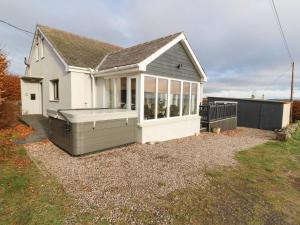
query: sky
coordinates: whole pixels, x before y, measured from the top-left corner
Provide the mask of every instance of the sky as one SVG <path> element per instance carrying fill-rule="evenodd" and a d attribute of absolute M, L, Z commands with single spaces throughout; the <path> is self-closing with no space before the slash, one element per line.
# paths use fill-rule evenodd
<path fill-rule="evenodd" d="M 83 1 L 75 0 L 28 0 L 24 1 L 12 0 L 0 0 L 0 19 L 34 32 L 36 24 L 42 24 L 114 44 L 127 47 L 183 30 L 207 76 L 209 81 L 205 84 L 204 92 L 206 96 L 243 97 L 250 97 L 253 93 L 258 99 L 263 95 L 267 98 L 290 98 L 291 63 L 282 41 L 271 6 L 271 0 L 228 0 L 224 1 L 216 0 L 153 0 L 149 1 L 143 0 L 87 0 Z M 275 0 L 279 14 L 290 48 L 295 64 L 295 74 L 296 78 L 295 91 L 296 98 L 300 98 L 300 77 L 298 64 L 300 68 L 300 27 L 299 22 L 300 0 Z M 18 31 L 0 22 L 0 48 L 6 52 L 10 61 L 10 71 L 16 74 L 23 75 L 25 70 L 24 57 L 28 56 L 32 40 L 32 36 Z"/>

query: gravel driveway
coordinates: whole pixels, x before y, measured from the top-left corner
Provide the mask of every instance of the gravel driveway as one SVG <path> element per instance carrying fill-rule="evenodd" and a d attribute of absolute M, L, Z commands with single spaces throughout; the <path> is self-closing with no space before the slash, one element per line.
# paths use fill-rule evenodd
<path fill-rule="evenodd" d="M 239 128 L 234 131 L 229 132 L 225 132 L 219 135 L 208 133 L 204 133 L 197 136 L 164 142 L 152 145 L 148 145 L 134 144 L 80 157 L 72 157 L 54 145 L 50 142 L 26 144 L 30 156 L 36 161 L 41 163 L 46 170 L 58 178 L 63 185 L 66 191 L 75 197 L 80 208 L 89 212 L 94 211 L 106 212 L 106 216 L 113 220 L 119 217 L 123 212 L 121 208 L 134 209 L 151 207 L 151 202 L 158 198 L 178 189 L 197 184 L 205 184 L 206 180 L 204 174 L 205 168 L 212 168 L 218 166 L 229 166 L 234 164 L 233 156 L 234 152 L 263 143 L 274 138 L 274 132 L 245 128 Z"/>

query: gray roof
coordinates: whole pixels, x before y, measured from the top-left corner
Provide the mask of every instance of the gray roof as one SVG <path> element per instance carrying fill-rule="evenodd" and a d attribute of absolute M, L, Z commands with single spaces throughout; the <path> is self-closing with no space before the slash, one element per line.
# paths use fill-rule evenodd
<path fill-rule="evenodd" d="M 37 25 L 40 29 L 65 61 L 68 65 L 89 68 L 95 68 L 104 57 L 106 54 L 122 49 L 121 47 L 92 39 L 84 37 L 74 34 L 60 30 L 41 25 Z"/>
<path fill-rule="evenodd" d="M 119 51 L 108 54 L 108 56 L 104 60 L 101 65 L 99 69 L 100 70 L 108 69 L 116 67 L 135 64 L 141 62 L 148 57 L 154 53 L 181 34 L 181 32 L 170 35 L 148 42 L 143 43 L 135 46 L 119 50 Z"/>
<path fill-rule="evenodd" d="M 181 34 L 181 32 L 177 33 L 137 45 L 128 48 L 124 48 L 92 39 L 84 37 L 78 35 L 42 25 L 37 25 L 68 65 L 89 68 L 96 68 L 100 63 L 103 60 L 99 69 L 100 70 L 108 69 L 121 66 L 136 64 L 142 61 L 154 53 Z"/>

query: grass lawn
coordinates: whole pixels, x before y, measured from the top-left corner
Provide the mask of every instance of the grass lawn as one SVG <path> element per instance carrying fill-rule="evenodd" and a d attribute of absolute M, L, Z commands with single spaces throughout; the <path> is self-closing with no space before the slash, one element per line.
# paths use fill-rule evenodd
<path fill-rule="evenodd" d="M 157 209 L 155 213 L 151 213 L 143 211 L 135 212 L 131 212 L 142 223 L 155 224 L 158 212 L 168 217 L 172 224 L 203 224 L 207 225 L 212 224 L 252 224 L 250 225 L 267 224 L 273 225 L 278 224 L 300 224 L 300 132 L 298 130 L 288 142 L 270 142 L 236 154 L 237 166 L 233 168 L 221 168 L 211 171 L 205 171 L 210 183 L 205 187 L 188 188 L 176 191 L 161 199 L 154 205 Z"/>
<path fill-rule="evenodd" d="M 62 187 L 55 178 L 49 175 L 44 176 L 26 154 L 24 147 L 14 145 L 13 141 L 18 137 L 18 133 L 10 132 L 6 133 L 0 132 L 0 216 L 0 225 L 13 224 L 37 224 L 41 225 L 58 224 L 64 224 L 67 222 L 73 224 L 94 224 L 93 216 L 87 214 L 81 213 L 74 206 L 74 202 L 72 198 L 66 195 Z M 108 224 L 103 222 L 99 222 L 99 224 Z"/>
<path fill-rule="evenodd" d="M 221 168 L 214 170 L 206 171 L 206 175 L 210 182 L 205 186 L 182 189 L 174 192 L 154 202 L 153 206 L 156 210 L 150 211 L 124 209 L 128 214 L 127 218 L 120 218 L 119 224 L 128 224 L 128 218 L 133 218 L 139 224 L 159 224 L 166 219 L 173 224 L 253 224 L 300 224 L 300 132 L 298 130 L 288 142 L 270 142 L 236 154 L 237 165 L 233 168 Z M 67 222 L 71 224 L 96 224 L 93 216 L 79 212 L 74 205 L 74 200 L 66 194 L 60 184 L 51 175 L 44 176 L 30 160 L 22 146 L 15 146 L 11 144 L 0 144 L 0 224 L 63 224 Z M 109 224 L 99 219 L 97 224 Z M 7 137 L 2 137 L 0 133 L 0 141 Z"/>

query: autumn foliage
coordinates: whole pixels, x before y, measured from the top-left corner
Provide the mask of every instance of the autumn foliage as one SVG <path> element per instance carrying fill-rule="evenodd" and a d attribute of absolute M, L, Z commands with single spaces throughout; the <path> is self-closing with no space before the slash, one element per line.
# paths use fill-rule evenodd
<path fill-rule="evenodd" d="M 20 81 L 18 77 L 17 76 L 9 75 L 8 70 L 8 62 L 4 53 L 0 50 L 0 128 L 3 127 L 7 127 L 16 125 L 18 120 L 20 99 Z"/>
<path fill-rule="evenodd" d="M 300 100 L 296 100 L 298 101 L 294 101 L 293 106 L 293 118 L 294 122 L 296 120 L 300 120 Z"/>
<path fill-rule="evenodd" d="M 4 78 L 7 74 L 8 63 L 6 59 L 6 56 L 2 52 L 0 49 L 0 105 L 2 104 L 4 100 L 3 94 L 4 90 L 3 92 L 4 85 L 3 82 Z"/>

